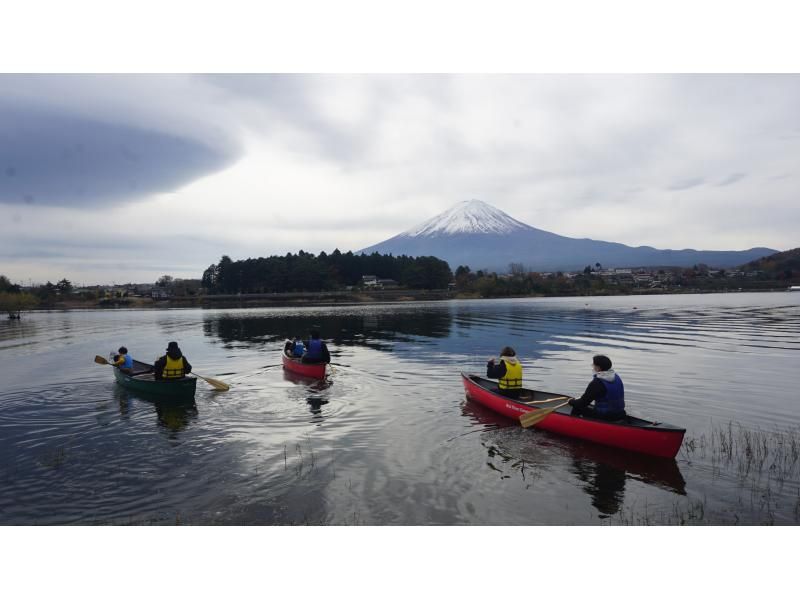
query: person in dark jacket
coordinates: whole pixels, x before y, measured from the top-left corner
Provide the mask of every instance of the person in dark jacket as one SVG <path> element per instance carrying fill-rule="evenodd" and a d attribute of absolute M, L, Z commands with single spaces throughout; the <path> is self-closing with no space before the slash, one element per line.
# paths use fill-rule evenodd
<path fill-rule="evenodd" d="M 155 380 L 176 380 L 184 378 L 191 372 L 192 368 L 189 362 L 183 355 L 176 341 L 170 341 L 168 345 L 166 354 L 158 359 L 154 365 Z"/>
<path fill-rule="evenodd" d="M 522 366 L 513 348 L 506 346 L 501 350 L 499 359 L 497 361 L 493 358 L 487 362 L 487 377 L 490 378 L 498 379 L 498 389 L 500 393 L 512 398 L 518 398 L 522 390 Z"/>
<path fill-rule="evenodd" d="M 568 400 L 572 408 L 572 415 L 577 415 L 606 420 L 618 420 L 626 417 L 624 397 L 624 387 L 621 379 L 612 368 L 612 361 L 606 356 L 597 355 L 593 357 L 593 367 L 594 373 L 593 378 L 580 398 Z M 589 406 L 594 402 L 594 407 Z"/>
<path fill-rule="evenodd" d="M 320 335 L 319 330 L 315 329 L 310 332 L 310 339 L 305 343 L 306 351 L 302 358 L 302 363 L 330 363 L 330 355 L 325 342 L 320 339 Z"/>

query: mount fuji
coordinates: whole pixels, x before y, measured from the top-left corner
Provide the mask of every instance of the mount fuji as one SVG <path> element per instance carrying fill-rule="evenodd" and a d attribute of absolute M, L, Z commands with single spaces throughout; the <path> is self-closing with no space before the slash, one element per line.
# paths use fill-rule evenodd
<path fill-rule="evenodd" d="M 673 266 L 690 267 L 695 264 L 704 263 L 713 267 L 733 267 L 775 253 L 776 250 L 762 247 L 739 251 L 660 250 L 649 246 L 633 247 L 618 243 L 566 237 L 532 227 L 513 218 L 504 212 L 482 201 L 473 200 L 461 202 L 436 216 L 396 236 L 357 252 L 417 256 L 434 256 L 447 261 L 453 270 L 460 265 L 497 272 L 506 272 L 510 263 L 519 263 L 533 271 L 578 271 L 590 264 L 600 263 L 605 267 L 636 267 Z"/>

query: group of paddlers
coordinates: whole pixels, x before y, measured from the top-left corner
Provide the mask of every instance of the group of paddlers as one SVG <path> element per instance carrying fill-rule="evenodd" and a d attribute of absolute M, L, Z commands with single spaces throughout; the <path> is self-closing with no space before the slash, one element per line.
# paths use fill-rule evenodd
<path fill-rule="evenodd" d="M 577 399 L 570 399 L 568 404 L 572 406 L 572 414 L 606 420 L 617 420 L 625 417 L 624 387 L 621 378 L 613 371 L 611 359 L 604 355 L 595 355 L 592 362 L 594 374 L 583 395 Z M 522 392 L 522 366 L 513 348 L 507 346 L 502 349 L 499 359 L 490 359 L 487 364 L 487 378 L 498 379 L 498 392 L 510 398 L 517 398 Z"/>
<path fill-rule="evenodd" d="M 299 359 L 304 363 L 313 364 L 330 363 L 330 356 L 326 343 L 320 339 L 320 332 L 315 329 L 310 331 L 309 338 L 304 341 L 298 337 L 287 341 L 284 347 L 284 351 L 288 357 Z"/>
<path fill-rule="evenodd" d="M 595 355 L 592 361 L 594 374 L 583 395 L 577 399 L 570 399 L 569 404 L 572 408 L 572 414 L 607 420 L 617 420 L 625 417 L 624 387 L 621 378 L 613 371 L 611 359 L 604 355 Z M 491 358 L 487 364 L 487 378 L 498 379 L 498 389 L 500 393 L 511 398 L 518 398 L 523 391 L 522 382 L 523 376 L 521 363 L 517 358 L 514 348 L 507 346 L 502 349 L 498 359 Z M 330 363 L 330 355 L 326 343 L 320 339 L 320 332 L 315 329 L 310 331 L 309 338 L 303 341 L 299 336 L 287 341 L 283 350 L 287 356 L 309 364 Z M 153 372 L 156 380 L 168 381 L 181 379 L 191 372 L 192 368 L 176 342 L 170 341 L 166 353 L 153 363 Z M 133 360 L 126 347 L 122 346 L 114 358 L 113 365 L 120 368 L 125 374 L 134 374 Z"/>
<path fill-rule="evenodd" d="M 177 342 L 170 341 L 165 354 L 156 360 L 153 365 L 153 373 L 156 380 L 171 381 L 185 378 L 191 371 L 192 367 L 180 349 Z M 134 365 L 132 356 L 128 352 L 128 350 L 124 345 L 118 349 L 118 354 L 114 356 L 112 365 L 116 366 L 124 373 L 130 375 L 134 375 Z"/>

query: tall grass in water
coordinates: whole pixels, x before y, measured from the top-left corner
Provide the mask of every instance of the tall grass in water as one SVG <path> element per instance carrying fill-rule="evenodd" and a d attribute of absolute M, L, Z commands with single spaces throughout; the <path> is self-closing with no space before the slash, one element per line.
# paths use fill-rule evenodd
<path fill-rule="evenodd" d="M 766 430 L 749 428 L 732 423 L 713 426 L 710 433 L 684 439 L 679 458 L 691 465 L 696 459 L 711 465 L 713 478 L 733 477 L 738 487 L 738 508 L 728 505 L 723 510 L 713 509 L 703 500 L 692 499 L 674 504 L 671 511 L 648 512 L 648 508 L 628 509 L 619 513 L 616 522 L 622 524 L 645 525 L 652 524 L 659 525 L 736 524 L 743 523 L 772 525 L 778 521 L 800 523 L 800 490 L 783 489 L 786 484 L 797 485 L 800 481 L 800 427 Z"/>

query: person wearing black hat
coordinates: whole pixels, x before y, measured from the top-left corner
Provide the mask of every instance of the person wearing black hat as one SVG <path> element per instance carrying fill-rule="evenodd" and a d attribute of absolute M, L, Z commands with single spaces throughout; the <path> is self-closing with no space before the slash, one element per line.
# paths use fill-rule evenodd
<path fill-rule="evenodd" d="M 129 355 L 126 347 L 123 346 L 118 349 L 118 355 L 114 356 L 113 365 L 119 368 L 122 373 L 129 375 L 133 374 L 133 358 Z"/>
<path fill-rule="evenodd" d="M 571 414 L 605 420 L 618 420 L 626 417 L 624 397 L 624 388 L 621 378 L 613 371 L 611 359 L 604 355 L 594 355 L 593 360 L 593 378 L 580 398 L 569 400 L 569 404 L 573 407 Z M 594 407 L 589 407 L 592 402 L 596 403 Z"/>
<path fill-rule="evenodd" d="M 158 359 L 154 365 L 155 380 L 163 380 L 167 381 L 181 379 L 191 372 L 192 368 L 175 341 L 170 341 L 168 345 L 166 354 Z"/>

